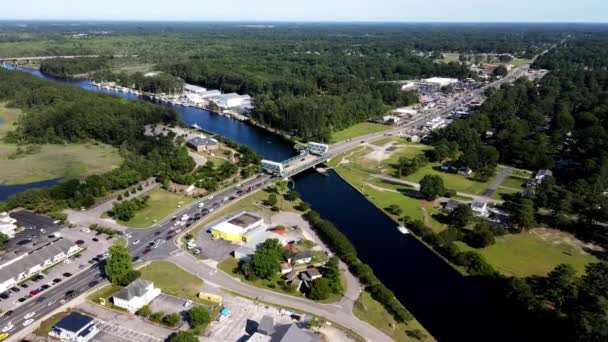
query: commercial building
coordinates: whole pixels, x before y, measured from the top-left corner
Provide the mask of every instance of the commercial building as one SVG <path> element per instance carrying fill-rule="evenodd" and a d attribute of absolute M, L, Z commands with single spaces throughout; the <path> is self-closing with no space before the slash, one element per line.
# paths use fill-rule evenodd
<path fill-rule="evenodd" d="M 92 339 L 98 332 L 98 331 L 93 318 L 76 312 L 72 312 L 56 324 L 48 335 L 62 341 L 77 342 L 86 342 Z"/>
<path fill-rule="evenodd" d="M 458 82 L 458 79 L 452 78 L 451 78 L 432 77 L 432 78 L 423 79 L 422 82 L 439 86 L 441 88 Z"/>
<path fill-rule="evenodd" d="M 77 253 L 82 249 L 67 239 L 60 238 L 42 245 L 37 248 L 26 253 L 21 254 L 4 261 L 0 266 L 0 293 L 12 288 L 20 282 L 30 277 L 47 268 L 64 260 L 68 257 Z"/>
<path fill-rule="evenodd" d="M 241 212 L 235 216 L 210 227 L 209 231 L 214 239 L 218 238 L 236 243 L 242 242 L 246 240 L 244 236 L 247 232 L 252 230 L 262 225 L 264 220 L 260 215 L 248 212 Z"/>
<path fill-rule="evenodd" d="M 8 213 L 6 212 L 1 212 L 0 215 L 0 233 L 6 235 L 9 239 L 14 237 L 15 236 L 15 232 L 17 228 L 16 224 L 16 219 L 10 217 Z"/>
<path fill-rule="evenodd" d="M 194 85 L 189 84 L 185 83 L 187 84 L 184 84 L 184 92 L 188 94 L 199 94 L 199 95 L 204 93 L 208 90 L 206 88 Z"/>
<path fill-rule="evenodd" d="M 232 108 L 241 107 L 251 101 L 251 97 L 248 95 L 240 95 L 236 93 L 231 93 L 218 96 L 214 99 L 217 105 L 221 108 Z"/>
<path fill-rule="evenodd" d="M 159 288 L 155 288 L 153 282 L 146 280 L 140 278 L 118 291 L 112 298 L 115 306 L 125 309 L 131 313 L 135 313 L 139 309 L 148 304 L 162 292 Z"/>
<path fill-rule="evenodd" d="M 249 341 L 261 342 L 266 341 L 289 342 L 320 342 L 321 340 L 320 335 L 301 329 L 295 324 L 281 325 L 274 325 L 274 319 L 269 316 L 263 316 L 255 332 L 248 340 Z"/>
<path fill-rule="evenodd" d="M 217 140 L 203 136 L 198 136 L 188 140 L 186 143 L 186 146 L 197 152 L 207 151 L 211 151 L 216 149 L 220 146 Z"/>

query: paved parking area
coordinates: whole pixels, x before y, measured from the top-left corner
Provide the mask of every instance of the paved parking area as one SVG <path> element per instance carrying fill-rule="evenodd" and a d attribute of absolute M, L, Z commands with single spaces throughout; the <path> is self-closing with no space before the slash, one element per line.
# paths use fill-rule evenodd
<path fill-rule="evenodd" d="M 88 302 L 83 302 L 76 307 L 77 310 L 96 318 L 98 327 L 100 331 L 91 341 L 110 342 L 119 341 L 132 342 L 165 341 L 174 331 L 164 327 L 147 322 L 137 316 L 120 313 L 114 311 L 108 310 Z"/>
<path fill-rule="evenodd" d="M 81 256 L 71 257 L 71 263 L 62 262 L 55 266 L 41 273 L 43 279 L 36 280 L 32 279 L 17 287 L 18 292 L 8 291 L 10 296 L 6 299 L 0 299 L 0 310 L 5 311 L 16 308 L 24 303 L 34 300 L 39 300 L 45 296 L 43 291 L 38 295 L 31 297 L 30 291 L 41 288 L 46 285 L 52 287 L 57 283 L 53 280 L 59 279 L 63 281 L 93 266 L 90 260 L 104 253 L 114 240 L 107 240 L 107 235 L 103 234 L 97 235 L 95 232 L 85 233 L 76 228 L 70 228 L 64 227 L 59 231 L 63 237 L 75 242 L 81 240 L 82 242 L 81 247 L 86 248 L 78 254 Z M 19 302 L 19 298 L 26 298 L 25 301 Z M 69 277 L 64 276 L 67 273 L 71 273 Z M 93 241 L 94 238 L 99 241 Z"/>
<path fill-rule="evenodd" d="M 16 233 L 15 237 L 6 242 L 3 248 L 7 253 L 25 253 L 36 248 L 39 245 L 55 239 L 52 234 L 61 229 L 61 226 L 54 224 L 52 219 L 48 217 L 24 210 L 9 213 L 11 217 L 17 220 L 17 224 L 23 228 L 21 231 Z M 0 256 L 0 261 L 8 260 L 9 256 Z"/>
<path fill-rule="evenodd" d="M 167 314 L 176 312 L 181 314 L 187 310 L 184 305 L 187 301 L 181 298 L 171 296 L 166 294 L 162 294 L 155 298 L 149 305 L 153 312 L 161 311 Z"/>
<path fill-rule="evenodd" d="M 220 262 L 229 257 L 232 252 L 240 246 L 233 244 L 228 241 L 223 240 L 219 239 L 213 240 L 210 233 L 205 230 L 201 230 L 195 237 L 196 245 L 201 249 L 201 253 L 197 256 L 202 259 L 211 259 Z"/>

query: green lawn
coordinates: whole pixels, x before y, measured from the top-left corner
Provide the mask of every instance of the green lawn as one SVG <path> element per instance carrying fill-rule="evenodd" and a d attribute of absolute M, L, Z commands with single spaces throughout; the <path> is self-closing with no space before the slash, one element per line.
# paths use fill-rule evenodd
<path fill-rule="evenodd" d="M 130 221 L 118 221 L 122 224 L 134 228 L 146 228 L 151 226 L 156 222 L 160 221 L 168 216 L 180 207 L 177 206 L 184 206 L 194 201 L 192 197 L 186 195 L 169 192 L 161 189 L 156 189 L 147 193 L 150 197 L 147 207 L 136 212 L 135 216 Z"/>
<path fill-rule="evenodd" d="M 79 144 L 57 145 L 46 144 L 41 146 L 41 150 L 31 154 L 22 154 L 16 157 L 12 157 L 17 150 L 17 146 L 12 144 L 0 144 L 0 179 L 2 184 L 14 185 L 65 177 L 70 178 L 85 177 L 89 175 L 108 172 L 119 167 L 123 160 L 116 148 L 102 144 Z"/>
<path fill-rule="evenodd" d="M 520 189 L 508 188 L 500 186 L 493 192 L 491 197 L 498 200 L 504 200 L 503 195 L 512 194 L 517 193 L 523 191 Z"/>
<path fill-rule="evenodd" d="M 161 289 L 163 293 L 177 297 L 209 304 L 198 298 L 198 294 L 201 290 L 203 286 L 203 280 L 172 263 L 167 261 L 153 261 L 148 265 L 140 269 L 141 273 L 141 278 L 154 282 L 155 286 Z"/>
<path fill-rule="evenodd" d="M 109 285 L 104 286 L 98 290 L 87 296 L 87 300 L 93 303 L 101 305 L 100 298 L 103 298 L 105 301 L 105 306 L 118 311 L 127 312 L 127 311 L 121 308 L 115 307 L 112 303 L 111 299 L 112 295 L 119 291 L 121 288 L 121 286 L 108 284 Z"/>
<path fill-rule="evenodd" d="M 464 176 L 453 173 L 443 172 L 439 170 L 435 170 L 434 167 L 440 166 L 440 163 L 429 163 L 412 174 L 403 178 L 406 180 L 418 183 L 426 175 L 439 175 L 443 180 L 446 188 L 460 192 L 475 194 L 482 194 L 487 188 L 493 179 L 491 179 L 485 182 L 479 182 Z"/>
<path fill-rule="evenodd" d="M 509 176 L 511 177 L 508 177 L 502 182 L 500 186 L 510 188 L 519 189 L 523 190 L 525 185 L 528 180 L 529 179 L 513 176 Z"/>
<path fill-rule="evenodd" d="M 523 277 L 533 275 L 542 275 L 546 274 L 559 264 L 564 263 L 571 264 L 578 272 L 583 272 L 585 265 L 591 262 L 597 261 L 596 257 L 581 254 L 572 246 L 565 243 L 556 243 L 545 241 L 536 235 L 529 233 L 524 233 L 497 237 L 495 244 L 486 248 L 476 250 L 461 242 L 457 242 L 458 247 L 462 250 L 475 250 L 485 257 L 485 259 L 499 271 L 505 275 L 512 276 Z"/>
<path fill-rule="evenodd" d="M 336 142 L 341 141 L 363 135 L 380 132 L 391 129 L 392 127 L 388 125 L 366 122 L 356 124 L 346 129 L 332 133 L 332 141 Z"/>
<path fill-rule="evenodd" d="M 354 305 L 353 312 L 356 317 L 370 324 L 383 332 L 397 342 L 432 341 L 436 341 L 417 320 L 414 319 L 406 323 L 397 323 L 389 312 L 378 302 L 371 297 L 368 292 L 363 291 Z M 417 339 L 406 334 L 411 333 L 417 331 L 424 338 Z"/>

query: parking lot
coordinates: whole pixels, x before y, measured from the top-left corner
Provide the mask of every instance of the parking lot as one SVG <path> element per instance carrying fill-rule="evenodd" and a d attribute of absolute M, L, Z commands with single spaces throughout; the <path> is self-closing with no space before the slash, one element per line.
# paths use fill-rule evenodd
<path fill-rule="evenodd" d="M 35 300 L 40 301 L 45 301 L 44 291 L 56 285 L 78 273 L 91 267 L 97 262 L 93 258 L 103 257 L 103 255 L 114 240 L 107 240 L 108 236 L 104 234 L 98 235 L 93 232 L 86 233 L 76 228 L 68 228 L 64 227 L 57 231 L 63 236 L 66 237 L 80 245 L 84 250 L 69 259 L 71 261 L 64 261 L 40 273 L 40 277 L 36 276 L 25 282 L 0 295 L 0 310 L 7 311 L 15 308 L 27 302 Z M 41 293 L 32 292 L 36 291 Z"/>
<path fill-rule="evenodd" d="M 220 239 L 213 240 L 210 233 L 206 232 L 205 230 L 201 230 L 195 237 L 196 244 L 200 248 L 201 252 L 197 257 L 204 259 L 211 259 L 220 262 L 229 257 L 231 253 L 239 247 L 239 246 L 228 241 Z"/>

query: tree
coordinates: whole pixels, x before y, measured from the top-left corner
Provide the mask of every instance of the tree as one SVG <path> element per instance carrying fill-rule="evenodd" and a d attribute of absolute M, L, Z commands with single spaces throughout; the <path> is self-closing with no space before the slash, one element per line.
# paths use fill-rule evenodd
<path fill-rule="evenodd" d="M 535 216 L 536 210 L 535 210 L 533 201 L 529 199 L 522 196 L 517 195 L 513 197 L 515 198 L 509 200 L 504 203 L 505 207 L 509 210 L 511 214 L 511 218 L 514 224 L 520 229 L 526 229 L 531 227 L 535 225 Z"/>
<path fill-rule="evenodd" d="M 162 319 L 162 323 L 166 324 L 165 325 L 173 327 L 179 323 L 181 318 L 179 314 L 174 312 L 174 313 L 169 314 L 164 316 Z"/>
<path fill-rule="evenodd" d="M 493 73 L 496 76 L 505 76 L 509 73 L 508 72 L 507 68 L 503 65 L 498 65 L 500 66 L 497 66 Z"/>
<path fill-rule="evenodd" d="M 148 305 L 145 305 L 137 311 L 136 314 L 143 317 L 147 317 L 151 315 L 152 313 L 152 311 Z"/>
<path fill-rule="evenodd" d="M 0 233 L 0 249 L 2 249 L 3 248 L 5 243 L 9 240 L 8 236 L 2 233 Z"/>
<path fill-rule="evenodd" d="M 543 294 L 547 300 L 549 300 L 555 307 L 560 308 L 568 301 L 571 301 L 576 298 L 578 287 L 577 289 L 578 281 L 575 270 L 570 264 L 560 264 L 553 269 L 546 277 L 543 286 Z"/>
<path fill-rule="evenodd" d="M 390 206 L 386 208 L 386 211 L 393 215 L 400 216 L 402 215 L 403 211 L 399 205 L 395 204 L 391 204 Z"/>
<path fill-rule="evenodd" d="M 466 238 L 466 242 L 471 246 L 475 248 L 482 248 L 486 247 L 495 243 L 494 235 L 489 226 L 484 222 L 476 225 L 474 230 L 468 234 Z"/>
<path fill-rule="evenodd" d="M 170 341 L 173 342 L 198 342 L 199 340 L 197 336 L 193 333 L 189 331 L 180 331 L 172 335 Z"/>
<path fill-rule="evenodd" d="M 310 209 L 310 204 L 306 202 L 302 201 L 297 207 L 298 210 L 302 211 L 306 211 Z"/>
<path fill-rule="evenodd" d="M 460 204 L 450 212 L 449 217 L 449 221 L 451 225 L 457 228 L 462 228 L 466 226 L 473 218 L 473 214 L 472 210 L 470 206 L 466 204 Z"/>
<path fill-rule="evenodd" d="M 420 191 L 424 197 L 428 200 L 433 200 L 437 197 L 443 195 L 445 191 L 443 180 L 440 176 L 436 175 L 425 175 L 420 182 Z"/>
<path fill-rule="evenodd" d="M 266 239 L 255 252 L 251 260 L 251 264 L 253 271 L 256 275 L 256 276 L 264 279 L 268 279 L 275 275 L 279 270 L 279 265 L 283 255 L 283 248 L 278 239 Z"/>
<path fill-rule="evenodd" d="M 271 207 L 276 206 L 276 205 L 278 202 L 277 195 L 273 193 L 272 193 L 270 194 L 269 194 L 268 198 L 266 201 L 266 205 Z"/>
<path fill-rule="evenodd" d="M 329 279 L 324 278 L 320 278 L 313 281 L 310 289 L 308 293 L 308 297 L 314 300 L 324 300 L 328 298 L 332 293 L 332 287 Z"/>
<path fill-rule="evenodd" d="M 289 201 L 294 201 L 300 198 L 300 194 L 297 191 L 293 190 L 289 190 L 284 196 L 285 199 Z"/>
<path fill-rule="evenodd" d="M 188 313 L 189 322 L 192 328 L 196 328 L 208 323 L 212 320 L 209 312 L 203 307 L 198 305 L 191 308 Z"/>
<path fill-rule="evenodd" d="M 127 248 L 124 243 L 116 243 L 109 248 L 110 256 L 106 259 L 105 272 L 112 284 L 123 286 L 126 286 L 139 277 L 140 272 L 133 269 L 132 264 L 132 259 Z"/>

